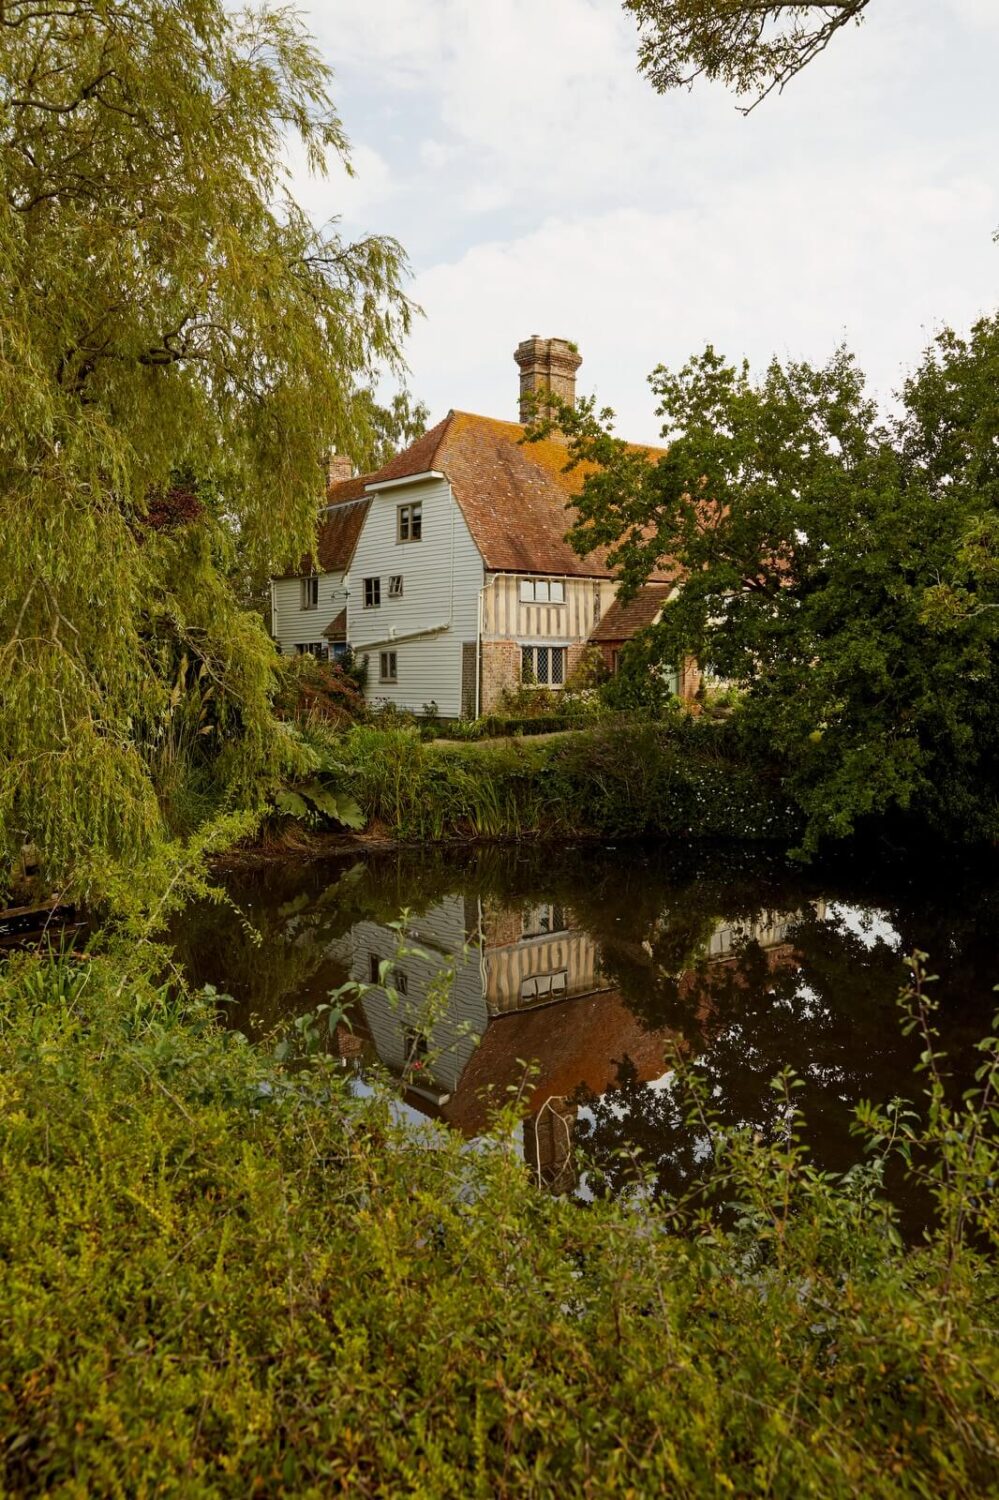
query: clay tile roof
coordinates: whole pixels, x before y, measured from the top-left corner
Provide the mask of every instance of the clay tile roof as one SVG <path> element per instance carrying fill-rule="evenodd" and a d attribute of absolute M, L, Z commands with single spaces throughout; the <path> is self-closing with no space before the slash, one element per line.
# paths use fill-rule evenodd
<path fill-rule="evenodd" d="M 330 486 L 327 495 L 327 511 L 320 521 L 317 536 L 317 560 L 321 572 L 341 572 L 348 568 L 371 501 L 364 496 L 364 485 L 370 476 L 360 476 Z"/>
<path fill-rule="evenodd" d="M 323 632 L 324 638 L 332 640 L 346 640 L 347 623 L 346 608 L 342 608 Z"/>
<path fill-rule="evenodd" d="M 556 1005 L 513 1013 L 491 1020 L 454 1093 L 441 1112 L 444 1118 L 470 1136 L 484 1129 L 491 1108 L 510 1099 L 507 1090 L 522 1081 L 524 1062 L 537 1064 L 538 1072 L 527 1108 L 535 1113 L 549 1096 L 569 1097 L 581 1084 L 599 1096 L 616 1083 L 619 1062 L 627 1056 L 635 1065 L 639 1079 L 646 1081 L 659 1077 L 666 1069 L 665 1055 L 673 1033 L 666 1029 L 651 1030 L 641 1024 L 616 990 L 564 1001 Z"/>
<path fill-rule="evenodd" d="M 669 584 L 646 584 L 627 604 L 616 599 L 591 633 L 589 639 L 595 642 L 613 642 L 629 640 L 639 631 L 652 624 L 668 600 L 672 590 Z"/>
<path fill-rule="evenodd" d="M 369 483 L 435 471 L 445 474 L 487 568 L 493 571 L 549 573 L 555 575 L 606 578 L 614 576 L 602 548 L 580 558 L 564 538 L 573 520 L 571 506 L 592 466 L 581 465 L 566 474 L 567 449 L 555 439 L 523 445 L 523 425 L 452 410 L 444 420 L 368 479 Z M 651 457 L 661 456 L 662 450 L 647 449 Z M 670 575 L 666 572 L 653 576 L 666 580 Z"/>
<path fill-rule="evenodd" d="M 350 564 L 371 500 L 365 493 L 365 486 L 375 475 L 366 474 L 332 484 L 327 488 L 327 505 L 318 522 L 316 556 L 305 555 L 295 567 L 289 568 L 283 576 L 293 578 L 316 571 L 333 573 L 346 571 Z"/>
<path fill-rule="evenodd" d="M 293 577 L 314 572 L 343 572 L 349 567 L 372 499 L 366 493 L 366 486 L 381 480 L 424 471 L 429 465 L 422 462 L 421 456 L 445 423 L 440 424 L 379 470 L 332 483 L 328 487 L 325 513 L 319 519 L 316 557 L 306 556 L 286 576 Z"/>

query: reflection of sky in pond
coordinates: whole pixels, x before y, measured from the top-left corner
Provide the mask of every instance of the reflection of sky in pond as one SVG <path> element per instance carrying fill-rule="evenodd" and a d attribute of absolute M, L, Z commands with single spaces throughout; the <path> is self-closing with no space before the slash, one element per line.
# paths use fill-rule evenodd
<path fill-rule="evenodd" d="M 839 927 L 856 935 L 867 949 L 872 948 L 881 942 L 893 950 L 898 951 L 902 940 L 886 913 L 869 908 L 862 908 L 832 901 L 827 908 L 827 919 Z"/>
<path fill-rule="evenodd" d="M 722 1123 L 773 1132 L 781 1122 L 770 1080 L 786 1065 L 802 1078 L 807 1142 L 826 1170 L 843 1170 L 859 1156 L 850 1132 L 851 1110 L 861 1098 L 915 1097 L 911 1067 L 919 1048 L 899 1035 L 896 999 L 906 974 L 901 957 L 916 946 L 934 955 L 940 1024 L 960 1075 L 974 1063 L 970 1044 L 989 1023 L 999 960 L 993 951 L 999 893 L 996 883 L 961 873 L 921 889 L 910 877 L 794 870 L 767 856 L 721 851 L 582 847 L 455 851 L 443 856 L 404 854 L 357 864 L 264 871 L 234 880 L 231 895 L 262 939 L 254 946 L 241 919 L 217 906 L 186 915 L 175 936 L 180 955 L 196 975 L 234 996 L 233 1023 L 258 1035 L 315 1006 L 348 980 L 353 986 L 348 1018 L 332 1039 L 360 1089 L 377 1073 L 396 1081 L 399 1118 L 440 1121 L 472 1141 L 482 1137 L 497 1109 L 514 1101 L 523 1123 L 519 1144 L 532 1171 L 553 1190 L 594 1192 L 622 1190 L 647 1171 L 663 1193 L 678 1190 L 697 1172 L 707 1145 L 686 1126 L 672 1052 L 702 1076 Z M 390 925 L 408 910 L 405 938 Z"/>

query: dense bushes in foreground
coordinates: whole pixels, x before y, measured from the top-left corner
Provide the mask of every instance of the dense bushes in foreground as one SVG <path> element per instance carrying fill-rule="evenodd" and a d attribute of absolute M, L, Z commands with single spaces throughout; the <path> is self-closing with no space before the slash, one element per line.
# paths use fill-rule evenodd
<path fill-rule="evenodd" d="M 989 1185 L 996 1169 L 994 1114 L 950 1116 L 935 1085 L 926 1155 L 904 1117 L 868 1123 L 875 1142 L 891 1136 L 936 1175 L 941 1226 L 920 1249 L 903 1249 L 878 1198 L 876 1164 L 837 1182 L 814 1175 L 798 1150 L 789 1102 L 787 1135 L 770 1145 L 719 1137 L 725 1197 L 741 1207 L 699 1220 L 637 1203 L 577 1205 L 537 1194 L 502 1130 L 487 1150 L 470 1150 L 435 1126 L 406 1132 L 381 1099 L 353 1100 L 331 1059 L 287 1070 L 216 1025 L 212 997 L 187 998 L 100 961 L 24 963 L 0 978 L 0 1480 L 6 1493 L 357 1496 L 682 1495 L 983 1495 L 997 1476 L 996 1226 Z"/>

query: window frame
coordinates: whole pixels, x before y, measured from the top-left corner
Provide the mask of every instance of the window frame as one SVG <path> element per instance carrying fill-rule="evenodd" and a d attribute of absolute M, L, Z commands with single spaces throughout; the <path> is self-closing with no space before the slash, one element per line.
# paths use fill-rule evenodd
<path fill-rule="evenodd" d="M 296 655 L 302 656 L 309 654 L 313 656 L 318 660 L 328 660 L 328 655 L 327 650 L 324 642 L 310 642 L 306 643 L 296 643 L 294 648 Z"/>
<path fill-rule="evenodd" d="M 408 544 L 422 541 L 423 537 L 422 526 L 422 501 L 400 502 L 397 506 L 397 515 L 396 538 L 397 544 Z"/>
<path fill-rule="evenodd" d="M 521 941 L 549 938 L 570 931 L 564 907 L 554 902 L 542 902 L 525 906 L 521 912 Z"/>
<path fill-rule="evenodd" d="M 319 575 L 314 574 L 300 577 L 300 612 L 306 612 L 318 610 L 319 604 Z"/>
<path fill-rule="evenodd" d="M 568 673 L 567 644 L 558 642 L 522 642 L 520 646 L 521 656 L 520 681 L 522 686 L 555 691 L 560 691 L 564 689 Z M 555 651 L 562 653 L 561 681 L 556 682 L 552 680 L 552 655 Z M 539 654 L 542 650 L 547 653 L 547 676 L 543 681 L 539 673 Z M 531 654 L 532 659 L 531 674 L 533 681 L 528 682 L 525 676 L 524 667 L 527 653 Z"/>
<path fill-rule="evenodd" d="M 558 607 L 564 607 L 566 603 L 565 584 L 564 579 L 540 578 L 522 578 L 519 583 L 519 603 L 528 605 L 533 604 Z M 558 590 L 561 597 L 553 597 L 554 590 Z M 545 590 L 542 595 L 538 590 Z"/>
<path fill-rule="evenodd" d="M 569 989 L 567 968 L 558 970 L 525 975 L 520 984 L 519 997 L 521 1001 L 539 1000 L 549 1002 L 566 998 Z"/>
<path fill-rule="evenodd" d="M 404 597 L 404 577 L 401 573 L 394 575 L 389 575 L 389 582 L 387 596 L 389 600 L 399 599 Z"/>
<path fill-rule="evenodd" d="M 368 609 L 380 608 L 381 603 L 381 576 L 377 576 L 363 578 L 364 603 L 363 608 Z"/>
<path fill-rule="evenodd" d="M 393 650 L 379 651 L 379 683 L 391 685 L 398 683 L 398 669 L 397 652 Z M 386 672 L 386 664 L 388 664 L 388 672 Z"/>

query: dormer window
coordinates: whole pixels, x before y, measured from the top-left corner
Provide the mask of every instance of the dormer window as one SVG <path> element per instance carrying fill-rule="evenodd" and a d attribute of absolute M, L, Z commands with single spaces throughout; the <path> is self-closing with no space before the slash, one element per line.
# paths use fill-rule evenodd
<path fill-rule="evenodd" d="M 301 578 L 300 609 L 305 610 L 313 610 L 318 609 L 319 597 L 319 581 L 318 576 L 310 576 Z"/>
<path fill-rule="evenodd" d="M 399 543 L 418 541 L 422 540 L 422 502 L 414 502 L 397 506 L 397 539 Z"/>

